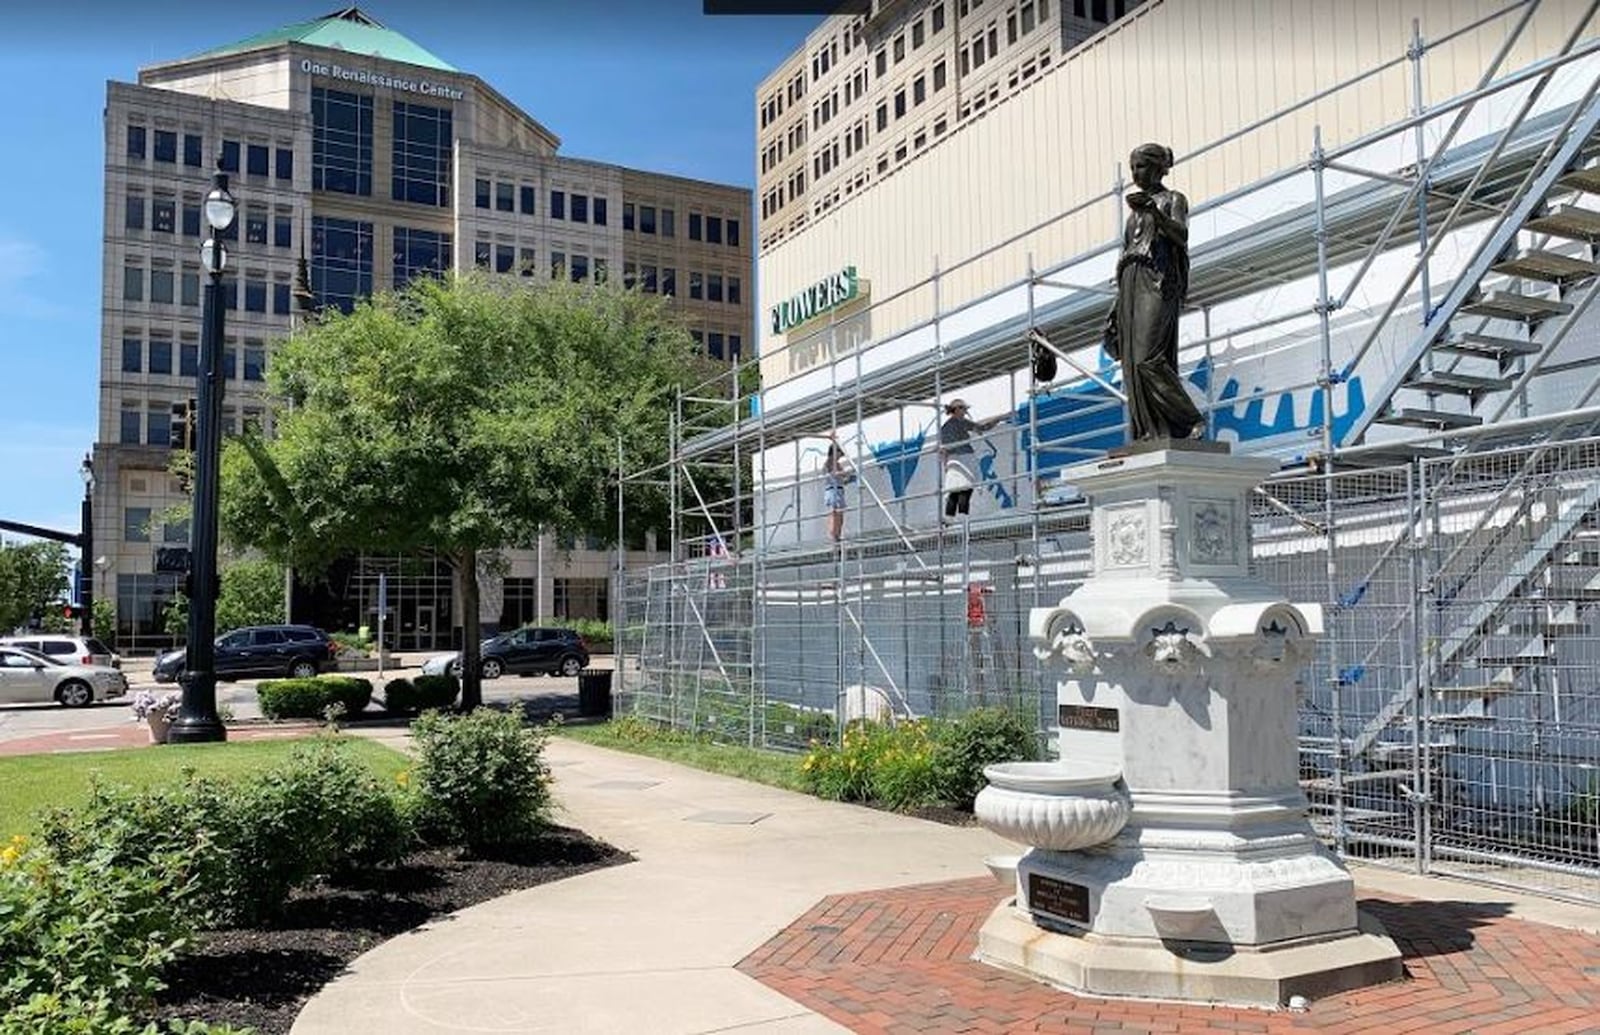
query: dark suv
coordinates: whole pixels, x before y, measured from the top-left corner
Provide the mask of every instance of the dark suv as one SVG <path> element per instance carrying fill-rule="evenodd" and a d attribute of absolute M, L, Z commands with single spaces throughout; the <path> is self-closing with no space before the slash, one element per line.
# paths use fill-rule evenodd
<path fill-rule="evenodd" d="M 333 668 L 336 648 L 325 632 L 314 627 L 298 625 L 250 626 L 233 630 L 215 639 L 214 671 L 222 679 L 249 676 L 277 676 L 310 677 Z M 161 654 L 152 670 L 155 681 L 163 683 L 173 682 L 184 669 L 186 653 L 183 649 Z"/>
<path fill-rule="evenodd" d="M 534 627 L 520 629 L 500 634 L 485 642 L 481 651 L 480 671 L 485 678 L 494 679 L 506 672 L 517 674 L 539 673 L 574 676 L 590 662 L 589 644 L 574 631 L 567 629 Z M 459 670 L 459 659 L 454 668 Z"/>

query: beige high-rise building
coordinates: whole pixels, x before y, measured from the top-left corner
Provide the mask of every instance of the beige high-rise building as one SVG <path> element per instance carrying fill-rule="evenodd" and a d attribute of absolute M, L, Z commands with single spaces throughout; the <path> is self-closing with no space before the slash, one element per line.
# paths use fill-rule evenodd
<path fill-rule="evenodd" d="M 912 161 L 952 131 L 1025 86 L 1067 52 L 1137 6 L 1143 0 L 874 0 L 870 14 L 829 16 L 757 89 L 757 152 L 761 226 L 759 246 L 764 252 L 850 197 Z"/>
<path fill-rule="evenodd" d="M 349 309 L 357 299 L 442 270 L 478 267 L 508 276 L 613 279 L 670 297 L 696 339 L 712 359 L 731 359 L 753 346 L 752 207 L 750 190 L 564 157 L 555 134 L 475 75 L 456 69 L 358 9 L 350 8 L 189 57 L 142 68 L 136 84 L 107 83 L 105 225 L 98 439 L 93 454 L 97 598 L 115 600 L 122 649 L 165 646 L 161 614 L 180 577 L 153 571 L 157 547 L 187 542 L 187 529 L 158 521 L 183 495 L 168 472 L 173 405 L 195 395 L 201 324 L 201 202 L 219 158 L 239 205 L 238 220 L 227 236 L 224 432 L 273 423 L 263 384 L 274 346 L 292 328 L 297 261 L 305 255 L 314 305 Z M 332 626 L 374 625 L 377 573 L 387 572 L 392 647 L 403 650 L 445 649 L 462 623 L 449 570 L 430 561 L 354 557 L 315 592 L 298 592 L 295 618 Z M 551 539 L 512 552 L 498 612 L 485 619 L 515 624 L 545 616 L 604 617 L 614 555 Z"/>

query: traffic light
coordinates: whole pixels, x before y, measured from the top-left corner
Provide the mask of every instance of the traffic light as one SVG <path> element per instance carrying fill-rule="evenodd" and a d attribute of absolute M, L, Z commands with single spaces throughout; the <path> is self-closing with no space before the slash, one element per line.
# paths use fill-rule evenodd
<path fill-rule="evenodd" d="M 80 605 L 74 605 L 68 604 L 63 606 L 62 611 L 62 617 L 70 620 L 83 618 L 84 610 Z"/>
<path fill-rule="evenodd" d="M 171 407 L 171 448 L 176 451 L 192 452 L 196 444 L 196 431 L 197 409 L 196 400 L 191 398 L 185 402 L 174 402 Z"/>

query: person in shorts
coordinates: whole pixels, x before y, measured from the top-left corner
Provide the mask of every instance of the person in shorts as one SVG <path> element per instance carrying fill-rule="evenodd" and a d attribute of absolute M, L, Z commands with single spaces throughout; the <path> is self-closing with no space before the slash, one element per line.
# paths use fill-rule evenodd
<path fill-rule="evenodd" d="M 845 453 L 834 436 L 830 435 L 829 446 L 823 469 L 824 477 L 824 506 L 828 515 L 828 534 L 831 541 L 836 542 L 841 540 L 846 507 L 845 488 L 854 478 L 847 465 Z"/>

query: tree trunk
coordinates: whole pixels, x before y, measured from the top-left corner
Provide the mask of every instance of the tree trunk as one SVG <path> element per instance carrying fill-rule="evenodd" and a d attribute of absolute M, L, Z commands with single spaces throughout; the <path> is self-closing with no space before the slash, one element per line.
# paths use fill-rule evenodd
<path fill-rule="evenodd" d="M 463 635 L 461 678 L 461 707 L 463 711 L 470 711 L 482 705 L 480 655 L 479 587 L 477 580 L 477 552 L 470 548 L 453 554 L 453 562 L 461 582 L 464 613 L 462 617 Z"/>

